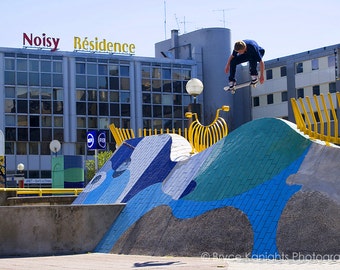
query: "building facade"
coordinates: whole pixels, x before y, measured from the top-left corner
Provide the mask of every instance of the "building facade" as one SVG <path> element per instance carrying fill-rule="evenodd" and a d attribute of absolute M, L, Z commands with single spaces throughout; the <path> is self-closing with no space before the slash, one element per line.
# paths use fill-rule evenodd
<path fill-rule="evenodd" d="M 340 92 L 340 83 L 338 73 L 338 59 L 340 44 L 337 44 L 284 57 L 271 60 L 265 62 L 266 67 L 265 74 L 266 82 L 262 85 L 260 85 L 256 88 L 251 90 L 252 119 L 267 117 L 277 117 L 287 119 L 293 122 L 295 121 L 290 101 L 291 98 L 303 98 L 307 96 L 311 97 L 330 93 L 335 100 L 335 92 Z"/>
<path fill-rule="evenodd" d="M 16 172 L 17 164 L 24 163 L 26 183 L 34 179 L 43 182 L 51 180 L 51 165 L 52 153 L 50 147 L 51 140 L 58 140 L 61 144 L 61 150 L 55 154 L 72 155 L 83 155 L 87 158 L 93 158 L 94 152 L 87 150 L 87 130 L 106 130 L 107 150 L 115 150 L 115 143 L 109 131 L 108 127 L 112 122 L 118 127 L 135 129 L 144 128 L 156 129 L 169 128 L 184 129 L 187 125 L 185 114 L 187 107 L 191 102 L 191 97 L 186 91 L 186 82 L 196 74 L 196 63 L 191 60 L 177 60 L 161 59 L 102 53 L 74 52 L 66 52 L 37 49 L 30 49 L 0 48 L 0 98 L 3 105 L 0 109 L 0 129 L 4 132 L 7 174 L 12 174 Z"/>
<path fill-rule="evenodd" d="M 0 130 L 4 132 L 7 174 L 16 173 L 17 164 L 21 163 L 25 164 L 25 181 L 51 181 L 51 162 L 53 155 L 49 146 L 52 140 L 59 140 L 62 148 L 56 155 L 81 155 L 88 159 L 93 158 L 94 152 L 87 150 L 87 130 L 106 130 L 107 150 L 115 150 L 115 143 L 107 127 L 112 123 L 121 128 L 132 128 L 136 133 L 138 129 L 145 128 L 149 129 L 186 128 L 188 124 L 185 113 L 193 99 L 186 91 L 186 82 L 192 78 L 199 78 L 204 84 L 203 93 L 196 98 L 202 106 L 202 124 L 209 125 L 215 117 L 216 110 L 223 105 L 229 105 L 231 110 L 220 115 L 227 121 L 230 131 L 251 120 L 264 117 L 279 117 L 295 122 L 289 99 L 294 98 L 337 92 L 340 88 L 337 69 L 340 44 L 330 46 L 275 59 L 265 61 L 265 83 L 254 88 L 238 90 L 235 95 L 226 92 L 222 89 L 227 83 L 227 76 L 224 71 L 225 64 L 231 52 L 230 30 L 225 28 L 208 28 L 181 35 L 173 29 L 171 38 L 155 44 L 155 58 L 113 53 L 75 51 L 67 52 L 45 48 L 0 48 L 0 103 Z M 249 80 L 249 68 L 246 64 L 238 66 L 237 79 L 239 83 Z"/>

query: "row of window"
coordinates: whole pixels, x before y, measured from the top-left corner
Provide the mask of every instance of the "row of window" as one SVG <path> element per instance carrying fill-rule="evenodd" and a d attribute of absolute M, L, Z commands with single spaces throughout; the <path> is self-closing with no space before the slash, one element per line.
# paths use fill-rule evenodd
<path fill-rule="evenodd" d="M 180 80 L 178 81 L 185 80 L 190 80 L 191 78 L 191 67 L 189 66 L 188 65 L 186 69 L 176 68 L 171 68 L 170 65 L 164 65 L 152 66 L 144 64 L 142 67 L 142 78 L 145 79 L 152 79 L 173 80 Z"/>
<path fill-rule="evenodd" d="M 258 96 L 254 97 L 253 98 L 253 107 L 264 106 L 264 104 L 260 104 L 260 97 Z M 274 104 L 274 94 L 272 93 L 270 94 L 268 94 L 267 97 L 266 101 L 267 101 L 266 105 Z M 288 93 L 287 91 L 283 91 L 282 93 L 281 91 L 281 102 L 289 101 L 288 100 Z"/>
<path fill-rule="evenodd" d="M 274 94 L 272 93 L 267 95 L 266 104 L 260 104 L 260 98 L 259 96 L 253 97 L 253 107 L 263 106 L 267 105 L 274 104 Z M 306 89 L 302 88 L 298 88 L 300 89 L 296 89 L 296 97 L 299 98 L 304 98 Z M 316 85 L 312 87 L 312 95 L 320 96 L 320 85 Z M 287 91 L 283 91 L 282 93 L 281 91 L 281 98 L 280 102 L 283 102 L 288 101 L 288 93 Z M 335 93 L 336 91 L 336 83 L 334 82 L 330 83 L 329 84 L 329 93 Z"/>
<path fill-rule="evenodd" d="M 25 180 L 26 179 L 51 179 L 51 170 L 32 170 L 26 171 L 26 170 L 23 172 Z M 13 175 L 17 173 L 16 171 L 12 171 L 8 170 L 7 173 L 7 175 Z M 26 184 L 25 182 L 25 187 L 31 186 L 29 185 L 31 184 Z M 45 185 L 43 183 L 39 185 L 41 186 Z M 46 186 L 50 188 L 50 184 Z M 36 183 L 35 186 L 37 185 Z"/>
<path fill-rule="evenodd" d="M 36 142 L 43 141 L 47 141 L 52 142 L 50 141 L 55 140 L 64 141 L 64 131 L 63 129 L 53 128 L 43 128 L 43 129 L 36 127 L 38 128 L 14 128 L 6 127 L 5 131 L 5 135 L 6 141 L 38 141 Z"/>
<path fill-rule="evenodd" d="M 63 102 L 61 101 L 50 101 L 28 100 L 17 100 L 5 99 L 5 113 L 14 113 L 12 114 L 19 113 L 40 114 L 63 114 Z"/>
<path fill-rule="evenodd" d="M 298 73 L 302 73 L 304 72 L 304 68 L 306 65 L 306 69 L 308 67 L 307 71 L 312 70 L 319 70 L 321 64 L 322 66 L 321 68 L 331 67 L 335 67 L 336 65 L 336 55 L 332 55 L 330 56 L 321 58 L 317 58 L 310 60 L 302 62 L 299 62 L 295 64 L 296 69 L 295 71 L 298 75 Z"/>
<path fill-rule="evenodd" d="M 38 87 L 16 86 L 5 86 L 5 98 L 14 99 L 19 99 L 50 100 L 58 100 L 62 101 L 63 99 L 63 89 L 61 88 L 42 87 L 42 88 Z"/>
<path fill-rule="evenodd" d="M 312 86 L 312 95 L 315 96 L 313 95 L 319 96 L 320 94 L 320 85 L 316 85 Z M 304 98 L 305 96 L 305 89 L 303 88 L 298 88 L 296 91 L 297 95 L 296 93 L 297 98 Z M 334 82 L 332 82 L 328 84 L 328 92 L 331 93 L 335 93 L 336 91 L 336 83 Z"/>
<path fill-rule="evenodd" d="M 306 70 L 306 71 L 313 70 L 319 70 L 320 66 L 323 68 L 335 67 L 336 65 L 336 55 L 332 55 L 327 57 L 317 58 L 310 60 L 302 62 L 299 62 L 295 64 L 295 72 L 296 74 L 303 73 L 304 71 L 304 66 Z M 273 69 L 267 69 L 266 72 L 266 80 L 270 80 L 274 78 L 273 71 Z M 284 77 L 287 76 L 287 70 L 286 66 L 281 66 L 280 69 L 280 77 Z"/>

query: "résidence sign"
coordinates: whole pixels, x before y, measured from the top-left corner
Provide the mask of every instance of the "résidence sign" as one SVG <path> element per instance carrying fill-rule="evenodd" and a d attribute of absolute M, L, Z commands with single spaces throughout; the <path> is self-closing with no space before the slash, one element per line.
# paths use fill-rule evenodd
<path fill-rule="evenodd" d="M 83 39 L 79 37 L 74 37 L 74 50 L 79 50 L 97 52 L 119 53 L 124 54 L 135 54 L 135 44 L 122 43 L 116 42 L 112 42 L 108 41 L 105 39 L 100 40 L 96 37 L 92 40 L 88 40 L 87 36 Z"/>
<path fill-rule="evenodd" d="M 52 52 L 57 50 L 59 44 L 60 38 L 49 37 L 44 33 L 40 36 L 33 36 L 33 34 L 32 33 L 28 34 L 27 33 L 23 33 L 23 46 L 41 47 L 50 48 Z"/>

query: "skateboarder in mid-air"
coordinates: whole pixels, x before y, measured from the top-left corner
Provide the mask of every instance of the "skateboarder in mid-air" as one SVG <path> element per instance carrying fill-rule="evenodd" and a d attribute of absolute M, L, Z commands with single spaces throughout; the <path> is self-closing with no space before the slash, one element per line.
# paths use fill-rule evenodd
<path fill-rule="evenodd" d="M 242 40 L 238 41 L 234 44 L 234 48 L 232 54 L 231 54 L 225 67 L 226 74 L 230 73 L 229 74 L 229 88 L 232 89 L 235 87 L 236 83 L 235 77 L 236 69 L 236 65 L 249 61 L 251 80 L 251 85 L 256 85 L 260 81 L 261 85 L 264 81 L 264 71 L 265 67 L 262 58 L 265 52 L 265 50 L 257 44 L 257 42 L 253 40 Z M 257 65 L 258 61 L 260 65 L 260 76 L 258 79 Z"/>

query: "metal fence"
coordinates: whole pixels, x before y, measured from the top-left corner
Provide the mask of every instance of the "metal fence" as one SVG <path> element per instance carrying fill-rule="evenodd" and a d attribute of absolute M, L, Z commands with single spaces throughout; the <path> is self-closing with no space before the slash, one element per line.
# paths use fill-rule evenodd
<path fill-rule="evenodd" d="M 291 101 L 293 111 L 297 127 L 301 131 L 312 139 L 318 139 L 326 142 L 327 143 L 333 143 L 338 144 L 340 143 L 339 132 L 339 127 L 337 114 L 337 110 L 336 108 L 340 107 L 340 92 L 334 93 L 328 93 L 326 98 L 322 94 L 318 96 L 314 95 L 312 99 L 308 97 L 296 99 L 292 98 Z"/>

